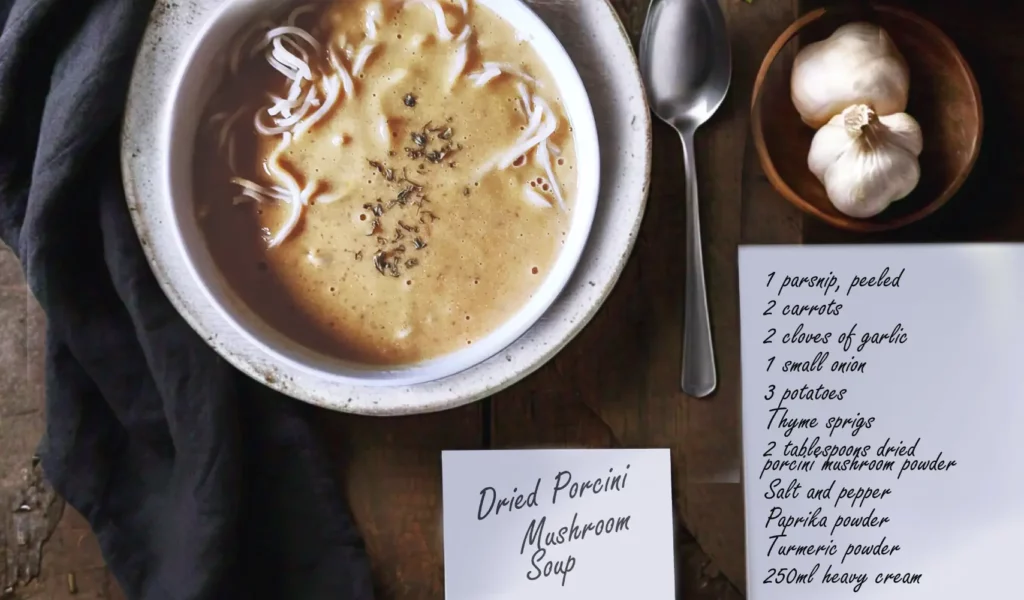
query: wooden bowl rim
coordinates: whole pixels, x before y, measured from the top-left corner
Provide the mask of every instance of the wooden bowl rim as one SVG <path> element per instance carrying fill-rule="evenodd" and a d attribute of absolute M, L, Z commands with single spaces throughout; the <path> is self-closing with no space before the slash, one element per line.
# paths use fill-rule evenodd
<path fill-rule="evenodd" d="M 789 202 L 803 211 L 837 228 L 863 233 L 895 230 L 919 221 L 932 214 L 948 202 L 961 187 L 972 171 L 978 158 L 984 131 L 984 114 L 979 86 L 971 68 L 951 38 L 932 22 L 910 11 L 883 4 L 870 3 L 865 6 L 816 9 L 801 16 L 783 31 L 770 48 L 763 61 L 755 79 L 751 104 L 751 124 L 754 143 L 762 168 L 775 189 Z M 896 17 L 913 22 L 932 33 L 936 41 L 950 51 L 962 73 L 966 75 L 973 96 L 977 126 L 977 134 L 972 142 L 968 161 L 953 180 L 937 198 L 913 212 L 888 221 L 861 220 L 850 217 L 839 217 L 826 213 L 801 197 L 780 176 L 768 151 L 764 135 L 761 113 L 761 101 L 765 80 L 771 67 L 787 44 L 802 30 L 831 12 L 835 13 L 852 12 L 859 9 L 879 13 L 888 13 Z"/>

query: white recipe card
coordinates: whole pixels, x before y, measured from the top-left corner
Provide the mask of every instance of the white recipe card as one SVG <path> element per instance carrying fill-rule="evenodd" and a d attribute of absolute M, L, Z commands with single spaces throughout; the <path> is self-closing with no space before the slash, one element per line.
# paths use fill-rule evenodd
<path fill-rule="evenodd" d="M 620 600 L 624 599 L 675 600 L 675 587 L 670 455 L 668 450 L 615 450 L 543 450 L 447 451 L 442 453 L 445 581 L 446 600 Z"/>
<path fill-rule="evenodd" d="M 749 600 L 958 600 L 964 598 L 1021 598 L 1024 592 L 1015 577 L 1024 558 L 1024 349 L 1024 245 L 978 244 L 971 245 L 747 247 L 740 249 L 744 472 Z"/>

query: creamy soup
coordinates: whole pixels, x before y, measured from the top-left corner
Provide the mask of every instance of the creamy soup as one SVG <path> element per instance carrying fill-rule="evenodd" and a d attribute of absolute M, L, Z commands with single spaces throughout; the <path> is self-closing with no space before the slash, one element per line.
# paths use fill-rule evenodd
<path fill-rule="evenodd" d="M 487 335 L 523 307 L 546 277 L 565 240 L 577 185 L 572 131 L 552 77 L 533 48 L 493 11 L 467 0 L 336 0 L 326 3 L 301 6 L 275 20 L 258 23 L 232 46 L 224 83 L 212 99 L 196 140 L 195 189 L 197 215 L 216 263 L 239 296 L 266 322 L 305 346 L 337 357 L 373 364 L 407 364 L 459 350 Z"/>

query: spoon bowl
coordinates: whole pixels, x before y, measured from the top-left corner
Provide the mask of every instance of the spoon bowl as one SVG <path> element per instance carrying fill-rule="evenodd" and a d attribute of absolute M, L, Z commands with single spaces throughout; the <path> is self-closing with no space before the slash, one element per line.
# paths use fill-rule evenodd
<path fill-rule="evenodd" d="M 724 15 L 717 0 L 652 0 L 640 43 L 640 65 L 650 104 L 655 115 L 678 131 L 683 146 L 686 181 L 686 288 L 681 382 L 684 393 L 698 398 L 710 395 L 718 385 L 704 275 L 693 138 L 696 130 L 713 115 L 727 95 L 732 75 L 730 42 Z"/>
<path fill-rule="evenodd" d="M 677 129 L 695 129 L 709 119 L 725 99 L 731 82 L 731 51 L 725 19 L 717 0 L 653 0 L 640 42 L 640 64 L 651 107 L 657 117 Z"/>

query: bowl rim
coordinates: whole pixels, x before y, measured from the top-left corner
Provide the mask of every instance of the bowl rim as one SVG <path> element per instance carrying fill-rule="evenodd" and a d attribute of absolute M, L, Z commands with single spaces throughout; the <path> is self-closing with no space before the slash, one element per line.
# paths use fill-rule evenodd
<path fill-rule="evenodd" d="M 984 132 L 984 111 L 979 85 L 972 69 L 951 38 L 930 20 L 908 10 L 880 3 L 868 3 L 864 5 L 818 8 L 800 16 L 779 35 L 763 59 L 754 83 L 750 112 L 751 127 L 754 144 L 763 170 L 774 188 L 789 202 L 804 212 L 836 228 L 861 233 L 874 233 L 895 230 L 917 222 L 931 215 L 948 203 L 969 177 L 978 159 Z M 797 194 L 779 174 L 768 150 L 764 135 L 761 107 L 765 80 L 773 64 L 792 39 L 810 24 L 829 14 L 852 14 L 886 13 L 914 23 L 928 30 L 937 42 L 949 50 L 961 72 L 966 76 L 973 96 L 977 123 L 977 134 L 973 140 L 967 163 L 937 198 L 913 212 L 891 220 L 881 221 L 840 217 L 824 212 Z"/>
<path fill-rule="evenodd" d="M 409 365 L 370 365 L 339 359 L 307 348 L 275 329 L 277 343 L 245 323 L 262 319 L 254 313 L 243 320 L 211 287 L 211 283 L 199 270 L 192 242 L 185 239 L 175 199 L 174 160 L 163 161 L 160 175 L 168 192 L 166 211 L 170 217 L 172 237 L 189 276 L 217 315 L 236 332 L 272 360 L 315 376 L 345 384 L 372 387 L 406 387 L 443 380 L 487 361 L 510 347 L 544 317 L 571 281 L 578 268 L 591 234 L 601 193 L 601 153 L 593 104 L 578 67 L 558 37 L 524 0 L 476 0 L 525 37 L 554 81 L 572 131 L 577 162 L 576 167 L 577 187 L 564 245 L 556 254 L 550 272 L 526 301 L 471 347 L 457 350 Z M 184 82 L 197 56 L 227 14 L 253 2 L 249 0 L 225 0 L 211 12 L 177 59 L 165 112 L 161 115 L 162 143 L 172 143 L 181 98 L 186 96 Z M 564 100 L 568 94 L 578 100 L 571 105 Z M 233 37 L 218 42 L 218 47 L 228 45 Z M 322 366 L 303 360 L 304 356 L 313 358 Z M 219 284 L 241 299 L 227 284 Z M 509 10 L 516 14 L 514 19 L 508 17 Z M 543 49 L 535 43 L 542 39 Z"/>

